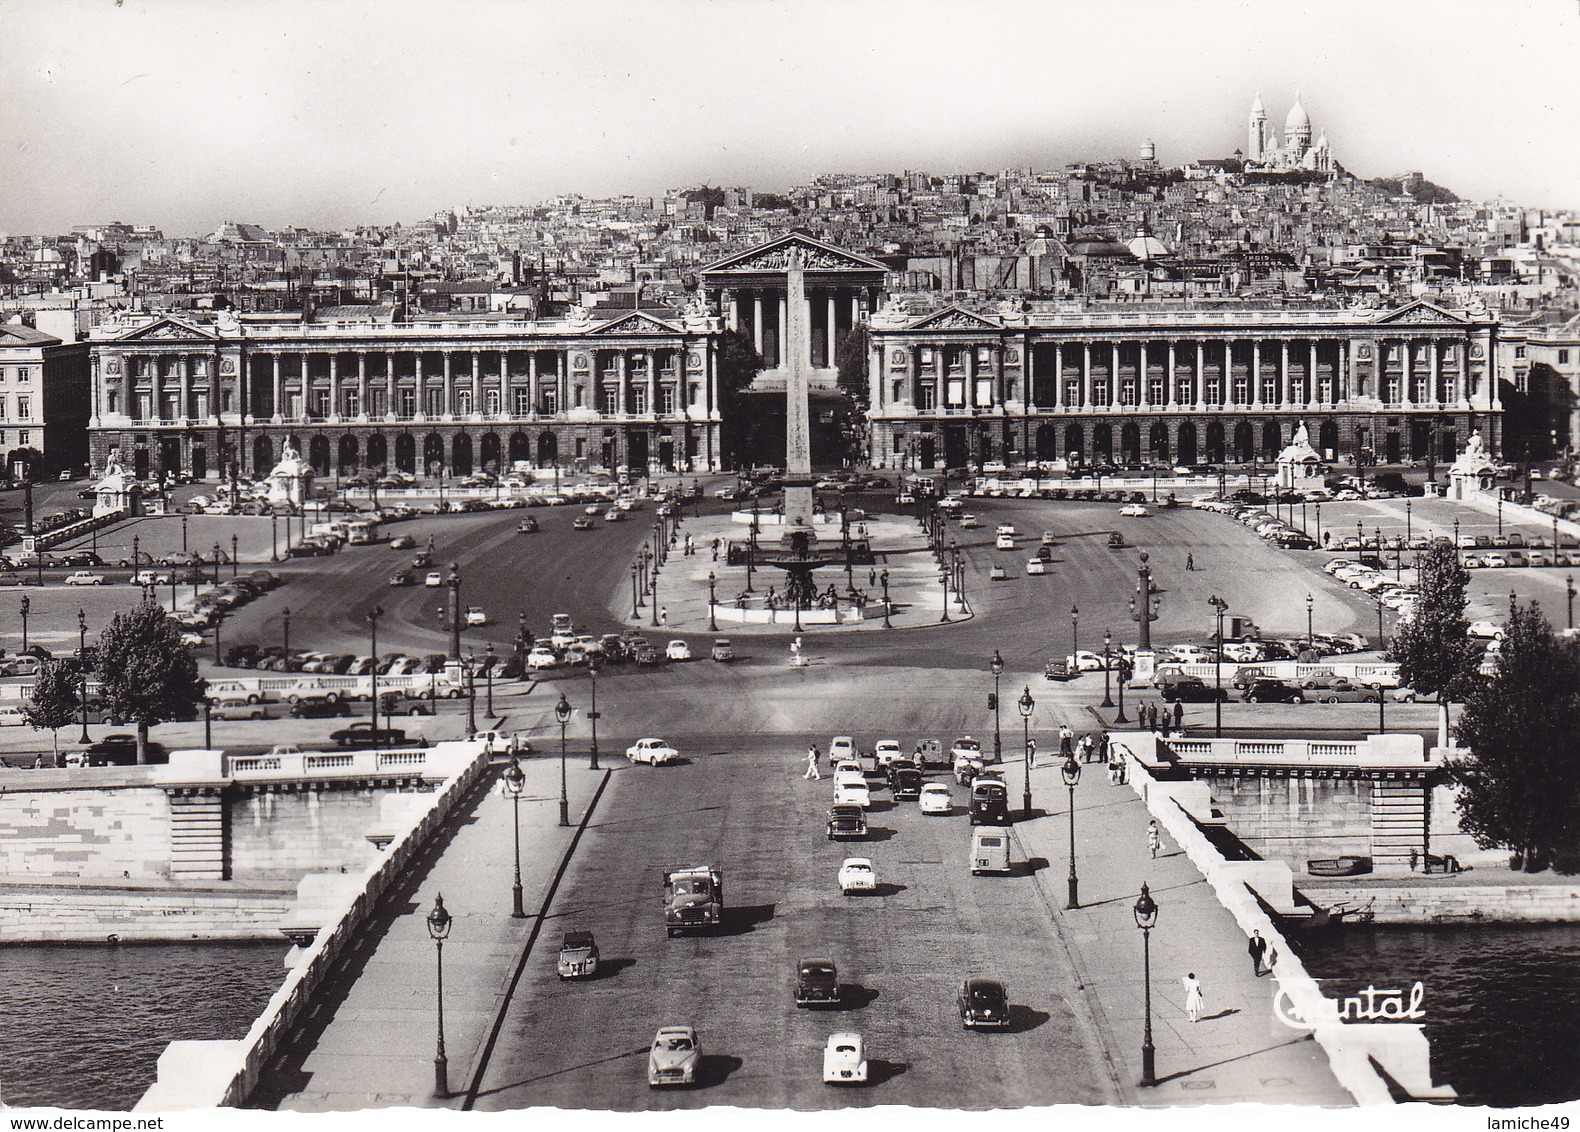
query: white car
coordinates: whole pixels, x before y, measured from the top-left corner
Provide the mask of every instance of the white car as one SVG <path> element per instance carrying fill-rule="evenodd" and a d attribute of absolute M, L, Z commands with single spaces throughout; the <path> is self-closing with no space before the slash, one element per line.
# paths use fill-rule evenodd
<path fill-rule="evenodd" d="M 666 1026 L 658 1030 L 650 1050 L 647 1074 L 650 1087 L 677 1085 L 695 1085 L 700 1058 L 700 1042 L 694 1026 Z"/>
<path fill-rule="evenodd" d="M 1492 620 L 1478 620 L 1471 623 L 1468 627 L 1468 636 L 1501 640 L 1504 635 L 1504 630 L 1502 626 Z"/>
<path fill-rule="evenodd" d="M 860 781 L 836 781 L 835 785 L 834 804 L 842 804 L 855 805 L 865 809 L 870 808 L 871 802 L 870 790 L 865 780 Z"/>
<path fill-rule="evenodd" d="M 996 536 L 1008 536 L 1012 538 L 1018 535 L 1017 528 L 1012 524 L 1001 524 L 996 527 L 995 532 Z"/>
<path fill-rule="evenodd" d="M 526 668 L 534 670 L 556 668 L 559 662 L 552 650 L 545 648 L 533 648 L 528 654 L 525 661 Z"/>
<path fill-rule="evenodd" d="M 1034 558 L 1027 561 L 1026 566 L 1026 573 L 1029 575 L 1043 575 L 1048 573 L 1049 562 L 1040 558 Z"/>
<path fill-rule="evenodd" d="M 836 736 L 831 739 L 828 754 L 829 763 L 836 766 L 842 761 L 858 759 L 853 738 L 849 736 Z"/>
<path fill-rule="evenodd" d="M 444 582 L 442 572 L 434 571 L 427 574 L 424 582 L 425 586 L 434 588 L 442 586 Z"/>
<path fill-rule="evenodd" d="M 469 626 L 481 626 L 486 624 L 486 616 L 482 607 L 478 606 L 470 606 L 465 615 L 465 623 Z"/>
<path fill-rule="evenodd" d="M 849 769 L 849 764 L 842 764 L 841 768 L 836 770 L 834 774 L 834 783 L 837 791 L 840 786 L 852 783 L 866 788 L 867 784 L 864 774 L 859 770 Z"/>
<path fill-rule="evenodd" d="M 645 738 L 639 740 L 626 750 L 626 757 L 633 763 L 646 763 L 653 766 L 664 765 L 677 762 L 681 759 L 680 753 L 660 738 Z"/>
<path fill-rule="evenodd" d="M 910 505 L 916 502 L 915 496 L 911 493 L 907 492 L 900 492 L 896 498 L 897 505 Z"/>
<path fill-rule="evenodd" d="M 930 783 L 923 786 L 918 800 L 920 812 L 924 814 L 940 814 L 947 815 L 952 812 L 952 795 L 947 785 L 939 783 Z"/>
<path fill-rule="evenodd" d="M 1010 535 L 1000 535 L 996 537 L 995 545 L 997 550 L 1007 550 L 1011 551 L 1016 549 L 1016 545 L 1015 538 Z"/>
<path fill-rule="evenodd" d="M 841 1032 L 830 1035 L 825 1047 L 823 1059 L 823 1081 L 828 1084 L 865 1084 L 868 1079 L 868 1063 L 864 1055 L 864 1042 L 860 1033 Z"/>
<path fill-rule="evenodd" d="M 875 892 L 877 884 L 871 860 L 866 858 L 847 858 L 838 871 L 838 880 L 842 893 L 847 894 L 858 892 Z"/>
<path fill-rule="evenodd" d="M 981 526 L 980 521 L 976 515 L 971 513 L 963 513 L 959 518 L 959 526 L 964 529 L 975 529 Z"/>
<path fill-rule="evenodd" d="M 1119 515 L 1123 517 L 1150 517 L 1151 513 L 1149 509 L 1140 504 L 1131 504 L 1120 508 Z"/>
<path fill-rule="evenodd" d="M 666 657 L 670 662 L 688 661 L 693 658 L 688 645 L 684 640 L 675 639 L 668 642 L 666 649 Z"/>
<path fill-rule="evenodd" d="M 898 741 L 884 739 L 877 742 L 874 749 L 875 764 L 880 768 L 885 767 L 895 760 L 904 757 L 904 753 Z"/>
<path fill-rule="evenodd" d="M 68 585 L 101 585 L 105 583 L 105 576 L 85 571 L 80 571 L 67 576 L 63 581 Z"/>
<path fill-rule="evenodd" d="M 834 774 L 837 781 L 841 775 L 852 775 L 860 777 L 865 782 L 864 770 L 859 760 L 853 756 L 841 760 L 834 765 Z"/>

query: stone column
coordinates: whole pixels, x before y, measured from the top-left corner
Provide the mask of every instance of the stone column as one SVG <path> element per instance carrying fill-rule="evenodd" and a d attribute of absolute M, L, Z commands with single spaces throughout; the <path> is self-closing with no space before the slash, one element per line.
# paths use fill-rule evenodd
<path fill-rule="evenodd" d="M 526 351 L 527 362 L 528 414 L 535 414 L 539 412 L 542 402 L 539 385 L 538 354 L 534 348 Z M 506 408 L 513 418 L 520 419 L 515 409 L 515 398 L 513 396 L 510 403 Z M 564 406 L 560 400 L 556 382 L 556 410 L 562 410 Z"/>
<path fill-rule="evenodd" d="M 1167 354 L 1166 387 L 1165 392 L 1167 409 L 1172 412 L 1179 408 L 1177 397 L 1177 367 L 1176 340 L 1170 339 L 1167 344 Z"/>
<path fill-rule="evenodd" d="M 1284 338 L 1280 343 L 1280 355 L 1279 359 L 1280 373 L 1278 386 L 1279 394 L 1277 408 L 1288 408 L 1294 401 L 1292 386 L 1292 372 L 1290 366 L 1290 342 Z"/>
<path fill-rule="evenodd" d="M 479 418 L 483 412 L 481 365 L 481 351 L 474 348 L 471 352 L 471 388 L 472 398 L 471 415 L 475 418 Z"/>
<path fill-rule="evenodd" d="M 831 368 L 835 366 L 837 322 L 837 313 L 836 309 L 837 293 L 835 289 L 831 288 L 827 291 L 826 307 L 827 327 L 825 341 L 826 345 L 825 354 L 825 366 Z"/>
<path fill-rule="evenodd" d="M 887 372 L 884 366 L 885 352 L 883 345 L 873 341 L 869 346 L 869 403 L 876 408 L 883 408 L 887 406 Z"/>
<path fill-rule="evenodd" d="M 778 304 L 778 318 L 775 355 L 774 365 L 779 368 L 783 368 L 786 363 L 787 355 L 785 340 L 788 336 L 789 318 L 788 296 L 781 294 Z M 808 306 L 808 330 L 810 329 L 809 308 Z"/>
<path fill-rule="evenodd" d="M 732 289 L 724 288 L 721 292 L 721 299 L 723 308 L 727 316 L 727 324 L 730 329 L 739 331 L 739 302 Z"/>
<path fill-rule="evenodd" d="M 441 352 L 442 366 L 442 392 L 441 415 L 453 414 L 455 409 L 453 355 L 447 347 Z"/>
<path fill-rule="evenodd" d="M 191 419 L 191 380 L 189 362 L 188 358 L 183 355 L 178 359 L 179 371 L 179 390 L 180 404 L 176 419 L 180 421 L 186 421 Z"/>
<path fill-rule="evenodd" d="M 618 389 L 616 415 L 628 415 L 630 411 L 630 391 L 629 358 L 626 350 L 622 349 L 616 352 L 616 365 Z M 595 374 L 598 370 L 596 354 L 594 360 Z M 597 408 L 601 411 L 601 400 Z"/>
<path fill-rule="evenodd" d="M 331 351 L 328 359 L 329 365 L 330 401 L 328 417 L 338 420 L 342 413 L 341 388 L 338 366 L 338 351 Z"/>
<path fill-rule="evenodd" d="M 415 398 L 414 415 L 421 418 L 426 419 L 427 411 L 427 404 L 425 378 L 423 363 L 423 353 L 420 349 L 414 352 L 414 370 Z"/>
<path fill-rule="evenodd" d="M 647 400 L 649 417 L 656 420 L 659 410 L 659 382 L 657 372 L 657 355 L 655 349 L 647 349 L 645 353 L 648 389 Z M 649 454 L 656 460 L 657 456 L 656 451 Z"/>
<path fill-rule="evenodd" d="M 367 418 L 370 414 L 367 364 L 367 352 L 359 349 L 357 356 L 358 419 Z"/>
<path fill-rule="evenodd" d="M 850 305 L 851 325 L 853 329 L 860 324 L 861 296 L 858 292 L 852 292 L 850 299 Z"/>
<path fill-rule="evenodd" d="M 1148 344 L 1146 340 L 1139 340 L 1138 347 L 1137 406 L 1151 409 L 1152 405 L 1150 396 L 1148 364 Z"/>
<path fill-rule="evenodd" d="M 1435 338 L 1430 340 L 1430 356 L 1429 361 L 1430 371 L 1431 393 L 1428 399 L 1433 405 L 1443 401 L 1440 379 L 1440 342 Z"/>
<path fill-rule="evenodd" d="M 920 370 L 918 354 L 918 347 L 913 344 L 906 346 L 907 366 L 907 375 L 906 386 L 909 400 L 913 410 L 920 404 L 919 390 L 920 386 Z"/>
<path fill-rule="evenodd" d="M 1082 370 L 1080 382 L 1081 392 L 1080 402 L 1078 407 L 1084 409 L 1091 407 L 1092 403 L 1092 388 L 1093 384 L 1092 371 L 1092 345 L 1090 341 L 1084 341 L 1082 345 Z"/>
<path fill-rule="evenodd" d="M 1058 407 L 1067 404 L 1064 389 L 1063 356 L 1063 342 L 1055 343 L 1054 387 L 1054 396 L 1050 407 Z"/>
<path fill-rule="evenodd" d="M 1197 408 L 1204 404 L 1205 394 L 1205 342 L 1199 339 L 1196 343 L 1196 368 L 1194 398 Z M 1231 377 L 1226 368 L 1220 373 L 1219 402 L 1220 407 L 1226 398 Z"/>
<path fill-rule="evenodd" d="M 280 352 L 276 351 L 271 354 L 272 362 L 272 417 L 277 421 L 283 418 L 283 393 L 282 356 Z"/>
<path fill-rule="evenodd" d="M 763 350 L 763 304 L 761 291 L 753 293 L 753 339 L 756 350 L 761 357 Z M 766 365 L 767 359 L 764 359 Z"/>
<path fill-rule="evenodd" d="M 1261 339 L 1253 340 L 1252 361 L 1248 384 L 1250 388 L 1251 405 L 1253 409 L 1260 409 L 1264 407 L 1264 400 L 1262 394 L 1261 369 Z M 1225 379 L 1225 385 L 1229 384 L 1230 378 L 1226 374 Z"/>
<path fill-rule="evenodd" d="M 1400 342 L 1401 372 L 1401 403 L 1405 408 L 1413 407 L 1415 399 L 1413 385 L 1413 362 L 1414 340 L 1410 338 L 1402 338 Z"/>
<path fill-rule="evenodd" d="M 387 395 L 387 401 L 385 409 L 386 418 L 398 415 L 399 410 L 398 395 L 397 359 L 398 354 L 394 351 L 384 351 L 385 375 L 384 373 Z"/>
<path fill-rule="evenodd" d="M 1304 403 L 1307 407 L 1313 404 L 1318 400 L 1318 344 L 1314 337 L 1309 344 L 1306 384 Z"/>

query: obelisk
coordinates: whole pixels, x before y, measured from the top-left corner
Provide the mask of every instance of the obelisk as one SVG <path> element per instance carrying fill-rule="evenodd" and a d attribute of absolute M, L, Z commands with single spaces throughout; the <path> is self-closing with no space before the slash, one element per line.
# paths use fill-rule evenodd
<path fill-rule="evenodd" d="M 811 359 L 810 320 L 805 291 L 803 260 L 799 249 L 792 248 L 789 253 L 787 276 L 787 325 L 784 329 L 783 344 L 786 375 L 786 468 L 784 478 L 784 520 L 787 527 L 811 528 L 813 516 L 813 480 L 811 471 L 809 391 Z"/>

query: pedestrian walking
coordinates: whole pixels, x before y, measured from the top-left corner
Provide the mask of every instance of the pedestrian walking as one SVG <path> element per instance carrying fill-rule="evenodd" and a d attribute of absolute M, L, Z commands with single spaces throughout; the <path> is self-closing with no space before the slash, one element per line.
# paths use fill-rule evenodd
<path fill-rule="evenodd" d="M 1072 755 L 1072 747 L 1074 740 L 1074 733 L 1067 723 L 1061 725 L 1059 732 L 1060 755 L 1066 759 Z"/>
<path fill-rule="evenodd" d="M 1183 717 L 1184 715 L 1183 702 L 1176 700 L 1173 710 L 1173 719 L 1174 729 L 1176 733 L 1183 733 Z"/>
<path fill-rule="evenodd" d="M 1110 736 L 1106 730 L 1100 733 L 1094 752 L 1094 757 L 1098 762 L 1107 763 L 1109 759 L 1112 746 Z"/>
<path fill-rule="evenodd" d="M 806 770 L 803 776 L 803 780 L 820 780 L 821 776 L 818 765 L 820 756 L 818 748 L 815 743 L 808 750 Z"/>
<path fill-rule="evenodd" d="M 1186 568 L 1187 572 L 1193 572 L 1195 568 L 1194 563 L 1193 555 L 1188 552 L 1186 559 Z"/>
<path fill-rule="evenodd" d="M 1192 971 L 1181 980 L 1184 991 L 1184 1005 L 1188 1020 L 1192 1023 L 1199 1022 L 1204 1006 L 1204 999 L 1203 988 Z"/>
<path fill-rule="evenodd" d="M 1155 860 L 1161 847 L 1161 836 L 1155 819 L 1149 821 L 1146 832 L 1147 846 L 1153 859 Z"/>
<path fill-rule="evenodd" d="M 659 614 L 659 622 L 660 626 L 667 627 L 668 620 L 667 615 L 667 607 L 661 607 Z"/>
<path fill-rule="evenodd" d="M 1253 974 L 1259 978 L 1263 973 L 1263 962 L 1268 946 L 1266 941 L 1262 938 L 1257 930 L 1253 930 L 1252 934 L 1248 942 L 1248 950 L 1253 966 Z"/>
<path fill-rule="evenodd" d="M 875 568 L 869 569 L 869 587 L 876 586 L 878 581 Z"/>

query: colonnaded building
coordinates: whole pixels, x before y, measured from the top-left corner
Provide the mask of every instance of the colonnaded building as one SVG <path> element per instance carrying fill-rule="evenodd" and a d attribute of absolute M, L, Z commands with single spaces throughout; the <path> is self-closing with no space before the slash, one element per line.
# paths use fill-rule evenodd
<path fill-rule="evenodd" d="M 1008 301 L 983 311 L 951 302 L 926 312 L 884 292 L 884 264 L 797 233 L 702 268 L 699 291 L 685 311 L 626 310 L 602 319 L 577 306 L 559 319 L 530 321 L 498 315 L 398 317 L 396 306 L 330 307 L 305 317 L 223 313 L 137 314 L 97 327 L 92 336 L 91 449 L 96 470 L 114 448 L 138 476 L 174 472 L 200 477 L 268 471 L 289 439 L 321 475 L 367 470 L 462 474 L 523 460 L 534 465 L 707 471 L 720 469 L 719 340 L 727 327 L 749 336 L 767 362 L 759 390 L 783 383 L 785 268 L 793 246 L 805 263 L 814 384 L 834 385 L 834 344 L 857 325 L 868 328 L 868 456 L 875 467 L 928 469 L 1024 458 L 1156 465 L 1272 459 L 1303 421 L 1325 459 L 1451 460 L 1475 431 L 1497 452 L 1501 433 L 1495 357 L 1499 327 L 1496 313 L 1416 301 L 1395 309 L 1101 304 Z"/>

